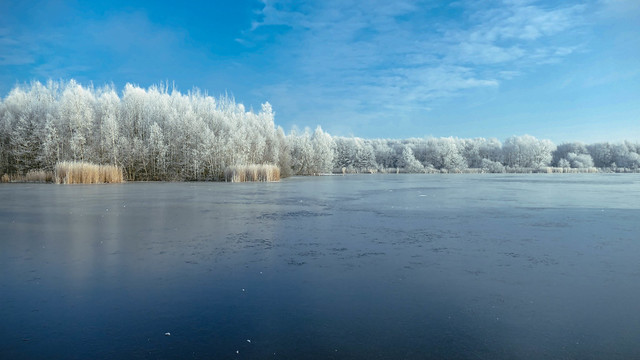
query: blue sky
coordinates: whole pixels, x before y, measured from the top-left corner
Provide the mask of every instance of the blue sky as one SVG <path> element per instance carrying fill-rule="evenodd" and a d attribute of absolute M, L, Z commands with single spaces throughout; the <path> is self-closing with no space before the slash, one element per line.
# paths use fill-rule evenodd
<path fill-rule="evenodd" d="M 300 128 L 319 126 L 334 135 L 386 138 L 441 136 L 505 138 L 512 135 L 528 134 L 554 141 L 640 141 L 640 0 L 538 1 L 514 0 L 496 1 L 359 1 L 337 0 L 309 1 L 272 0 L 196 1 L 182 3 L 175 1 L 5 1 L 0 2 L 0 95 L 4 97 L 16 83 L 73 78 L 84 84 L 114 83 L 120 90 L 127 81 L 145 87 L 168 79 L 184 92 L 195 86 L 215 96 L 227 92 L 246 105 L 259 110 L 261 102 L 270 101 L 276 112 L 276 123 L 288 130 L 294 125 Z"/>

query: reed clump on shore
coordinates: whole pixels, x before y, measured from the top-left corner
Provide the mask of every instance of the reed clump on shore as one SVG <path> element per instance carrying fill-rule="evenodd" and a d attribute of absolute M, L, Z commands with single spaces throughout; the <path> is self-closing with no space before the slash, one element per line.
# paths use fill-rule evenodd
<path fill-rule="evenodd" d="M 3 174 L 0 178 L 0 182 L 5 183 L 45 183 L 68 184 L 91 184 L 114 183 L 120 183 L 124 181 L 123 172 L 121 168 L 113 165 L 99 165 L 87 162 L 64 161 L 56 164 L 53 171 L 39 170 L 30 170 L 25 174 Z"/>
<path fill-rule="evenodd" d="M 58 184 L 89 184 L 112 183 L 121 183 L 124 179 L 122 168 L 112 165 L 101 165 L 85 162 L 69 162 L 65 161 L 56 164 L 54 172 L 54 182 Z"/>
<path fill-rule="evenodd" d="M 251 182 L 255 181 L 260 182 L 270 182 L 279 181 L 281 177 L 280 173 L 280 169 L 278 166 L 270 164 L 252 164 L 248 165 L 236 165 L 227 167 L 224 172 L 225 181 L 230 182 Z"/>

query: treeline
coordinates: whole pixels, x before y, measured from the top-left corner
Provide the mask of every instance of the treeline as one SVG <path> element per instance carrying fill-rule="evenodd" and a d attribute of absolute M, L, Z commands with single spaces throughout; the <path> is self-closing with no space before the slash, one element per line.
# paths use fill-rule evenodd
<path fill-rule="evenodd" d="M 282 176 L 297 174 L 307 175 L 334 172 L 453 172 L 474 170 L 480 172 L 525 172 L 551 167 L 559 169 L 599 169 L 638 171 L 640 167 L 640 144 L 631 142 L 590 144 L 568 143 L 558 145 L 526 135 L 510 137 L 503 143 L 496 139 L 420 138 L 399 140 L 391 139 L 365 139 L 353 137 L 333 137 L 319 127 L 314 131 L 291 131 L 288 135 L 274 123 L 274 112 L 268 103 L 263 104 L 259 112 L 248 110 L 227 96 L 215 98 L 196 90 L 184 94 L 165 85 L 153 86 L 147 89 L 127 84 L 120 95 L 112 86 L 96 88 L 92 86 L 84 87 L 72 80 L 67 82 L 34 83 L 16 87 L 0 102 L 0 174 L 23 174 L 39 170 L 51 171 L 56 164 L 65 161 L 78 161 L 122 167 L 127 180 L 224 180 L 226 168 L 245 165 L 273 165 L 278 167 Z"/>
<path fill-rule="evenodd" d="M 508 137 L 503 143 L 494 138 L 487 139 L 483 138 L 466 139 L 452 138 L 417 138 L 400 140 L 345 138 L 337 137 L 333 139 L 336 145 L 334 166 L 348 172 L 371 171 L 395 171 L 416 173 L 425 172 L 485 172 L 490 173 L 556 171 L 573 172 L 584 171 L 595 172 L 597 167 L 600 171 L 608 171 L 623 172 L 640 170 L 640 143 L 625 142 L 614 144 L 605 142 L 586 145 L 578 142 L 564 143 L 557 146 L 548 140 L 541 140 L 529 135 Z"/>
<path fill-rule="evenodd" d="M 0 173 L 25 173 L 34 169 L 50 170 L 60 161 L 78 161 L 123 167 L 127 180 L 222 180 L 226 166 L 242 164 L 274 164 L 285 170 L 290 167 L 288 141 L 283 130 L 274 126 L 274 114 L 270 105 L 265 103 L 259 112 L 249 111 L 229 97 L 213 98 L 196 90 L 185 94 L 164 86 L 155 86 L 145 89 L 127 83 L 120 97 L 112 85 L 100 88 L 84 87 L 72 80 L 68 82 L 49 81 L 45 86 L 38 82 L 14 88 L 0 104 Z"/>

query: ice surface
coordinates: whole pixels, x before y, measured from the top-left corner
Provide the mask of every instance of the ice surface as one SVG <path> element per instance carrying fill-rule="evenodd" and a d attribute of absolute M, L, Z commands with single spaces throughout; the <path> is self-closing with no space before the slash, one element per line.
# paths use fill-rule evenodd
<path fill-rule="evenodd" d="M 236 352 L 248 358 L 265 358 L 277 352 L 279 358 L 424 358 L 538 359 L 542 358 L 627 359 L 640 353 L 639 277 L 640 273 L 640 178 L 637 174 L 529 175 L 393 175 L 299 177 L 267 184 L 177 183 L 132 183 L 109 186 L 0 185 L 0 355 L 9 358 L 119 358 L 128 357 L 225 358 Z M 164 338 L 162 329 L 170 329 L 175 336 Z"/>

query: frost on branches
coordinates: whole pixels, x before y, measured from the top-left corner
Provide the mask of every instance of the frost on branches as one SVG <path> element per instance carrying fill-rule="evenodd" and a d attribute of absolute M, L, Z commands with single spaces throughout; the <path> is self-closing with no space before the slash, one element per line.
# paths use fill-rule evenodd
<path fill-rule="evenodd" d="M 145 89 L 128 83 L 119 94 L 113 86 L 85 87 L 72 80 L 66 82 L 33 83 L 15 87 L 0 103 L 0 174 L 24 174 L 35 171 L 51 171 L 57 162 L 76 161 L 121 167 L 127 180 L 223 180 L 228 167 L 258 165 L 278 166 L 281 176 L 353 172 L 494 172 L 569 171 L 598 168 L 613 171 L 638 171 L 640 167 L 640 144 L 631 142 L 586 144 L 566 143 L 557 146 L 548 140 L 541 140 L 529 135 L 509 137 L 502 143 L 494 138 L 462 139 L 453 137 L 441 138 L 371 139 L 332 136 L 318 126 L 315 130 L 291 131 L 288 135 L 274 123 L 275 113 L 269 103 L 264 103 L 259 112 L 249 111 L 227 96 L 215 98 L 194 90 L 184 94 L 165 85 L 153 86 Z"/>

